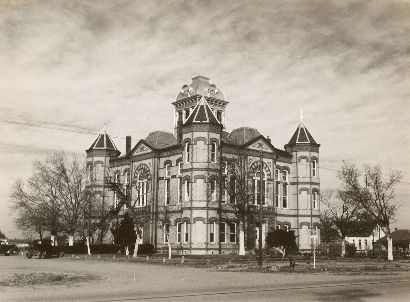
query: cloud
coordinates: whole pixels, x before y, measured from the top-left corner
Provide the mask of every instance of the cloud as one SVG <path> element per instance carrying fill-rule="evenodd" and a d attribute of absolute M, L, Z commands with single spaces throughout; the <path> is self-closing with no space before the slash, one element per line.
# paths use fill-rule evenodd
<path fill-rule="evenodd" d="M 133 134 L 133 143 L 155 129 L 173 130 L 173 109 L 171 104 L 181 86 L 198 74 L 207 76 L 222 89 L 230 102 L 227 110 L 228 130 L 245 125 L 257 128 L 263 133 L 270 136 L 274 145 L 280 147 L 287 143 L 297 125 L 301 106 L 309 130 L 321 145 L 323 159 L 336 162 L 344 158 L 396 166 L 400 162 L 404 170 L 410 169 L 410 142 L 407 133 L 410 66 L 410 9 L 408 1 L 240 1 L 236 0 L 218 1 L 54 1 L 11 1 L 0 5 L 0 62 L 2 69 L 0 76 L 0 109 L 5 116 L 39 120 L 95 129 L 100 129 L 107 122 L 109 131 L 124 135 Z M 71 152 L 81 152 L 92 143 L 94 136 L 56 132 L 44 129 L 6 126 L 1 128 L 0 141 L 8 147 L 0 153 L 6 162 L 14 149 L 16 156 L 30 156 L 23 151 L 40 154 L 43 149 L 65 149 Z M 324 186 L 333 181 L 330 176 L 321 180 Z M 124 141 L 115 138 L 116 144 L 123 148 Z"/>

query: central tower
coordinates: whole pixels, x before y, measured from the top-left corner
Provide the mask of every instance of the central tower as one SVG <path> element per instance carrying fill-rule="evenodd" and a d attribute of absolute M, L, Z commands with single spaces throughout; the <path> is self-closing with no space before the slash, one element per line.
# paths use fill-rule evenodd
<path fill-rule="evenodd" d="M 225 97 L 221 89 L 214 84 L 210 83 L 210 79 L 202 76 L 197 76 L 192 78 L 192 83 L 188 85 L 186 84 L 182 86 L 176 97 L 176 101 L 172 103 L 174 106 L 174 134 L 177 134 L 178 122 L 179 120 L 184 124 L 197 104 L 203 95 L 214 115 L 225 129 L 225 110 L 228 103 L 225 99 Z"/>

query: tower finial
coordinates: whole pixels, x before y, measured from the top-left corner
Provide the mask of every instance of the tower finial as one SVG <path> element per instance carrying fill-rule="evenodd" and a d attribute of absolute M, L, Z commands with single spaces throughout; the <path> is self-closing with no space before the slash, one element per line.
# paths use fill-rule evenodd
<path fill-rule="evenodd" d="M 303 111 L 301 106 L 300 113 L 300 121 L 302 124 L 303 120 Z"/>

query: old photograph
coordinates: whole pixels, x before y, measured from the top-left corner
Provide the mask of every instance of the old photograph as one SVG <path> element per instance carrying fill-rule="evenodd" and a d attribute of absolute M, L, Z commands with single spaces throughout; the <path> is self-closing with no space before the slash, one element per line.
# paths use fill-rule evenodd
<path fill-rule="evenodd" d="M 0 0 L 0 301 L 87 301 L 91 302 L 146 301 L 410 301 L 410 0 L 61 0 Z"/>

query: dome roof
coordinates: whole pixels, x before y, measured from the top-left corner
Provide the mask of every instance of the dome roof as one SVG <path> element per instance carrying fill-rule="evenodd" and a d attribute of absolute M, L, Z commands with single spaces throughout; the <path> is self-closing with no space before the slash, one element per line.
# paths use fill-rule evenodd
<path fill-rule="evenodd" d="M 233 142 L 239 145 L 242 145 L 257 137 L 261 135 L 257 129 L 253 128 L 246 127 L 243 127 L 232 130 L 232 132 L 228 135 L 228 139 Z"/>
<path fill-rule="evenodd" d="M 176 100 L 177 101 L 196 95 L 202 95 L 213 98 L 225 101 L 225 97 L 223 93 L 220 88 L 219 88 L 214 84 L 210 83 L 209 78 L 201 76 L 196 77 L 192 78 L 192 83 L 189 85 L 183 85 L 177 95 Z"/>
<path fill-rule="evenodd" d="M 162 131 L 156 131 L 149 133 L 150 134 L 146 137 L 145 141 L 153 147 L 157 149 L 160 149 L 175 145 L 177 145 L 177 140 L 175 136 L 171 133 Z"/>

